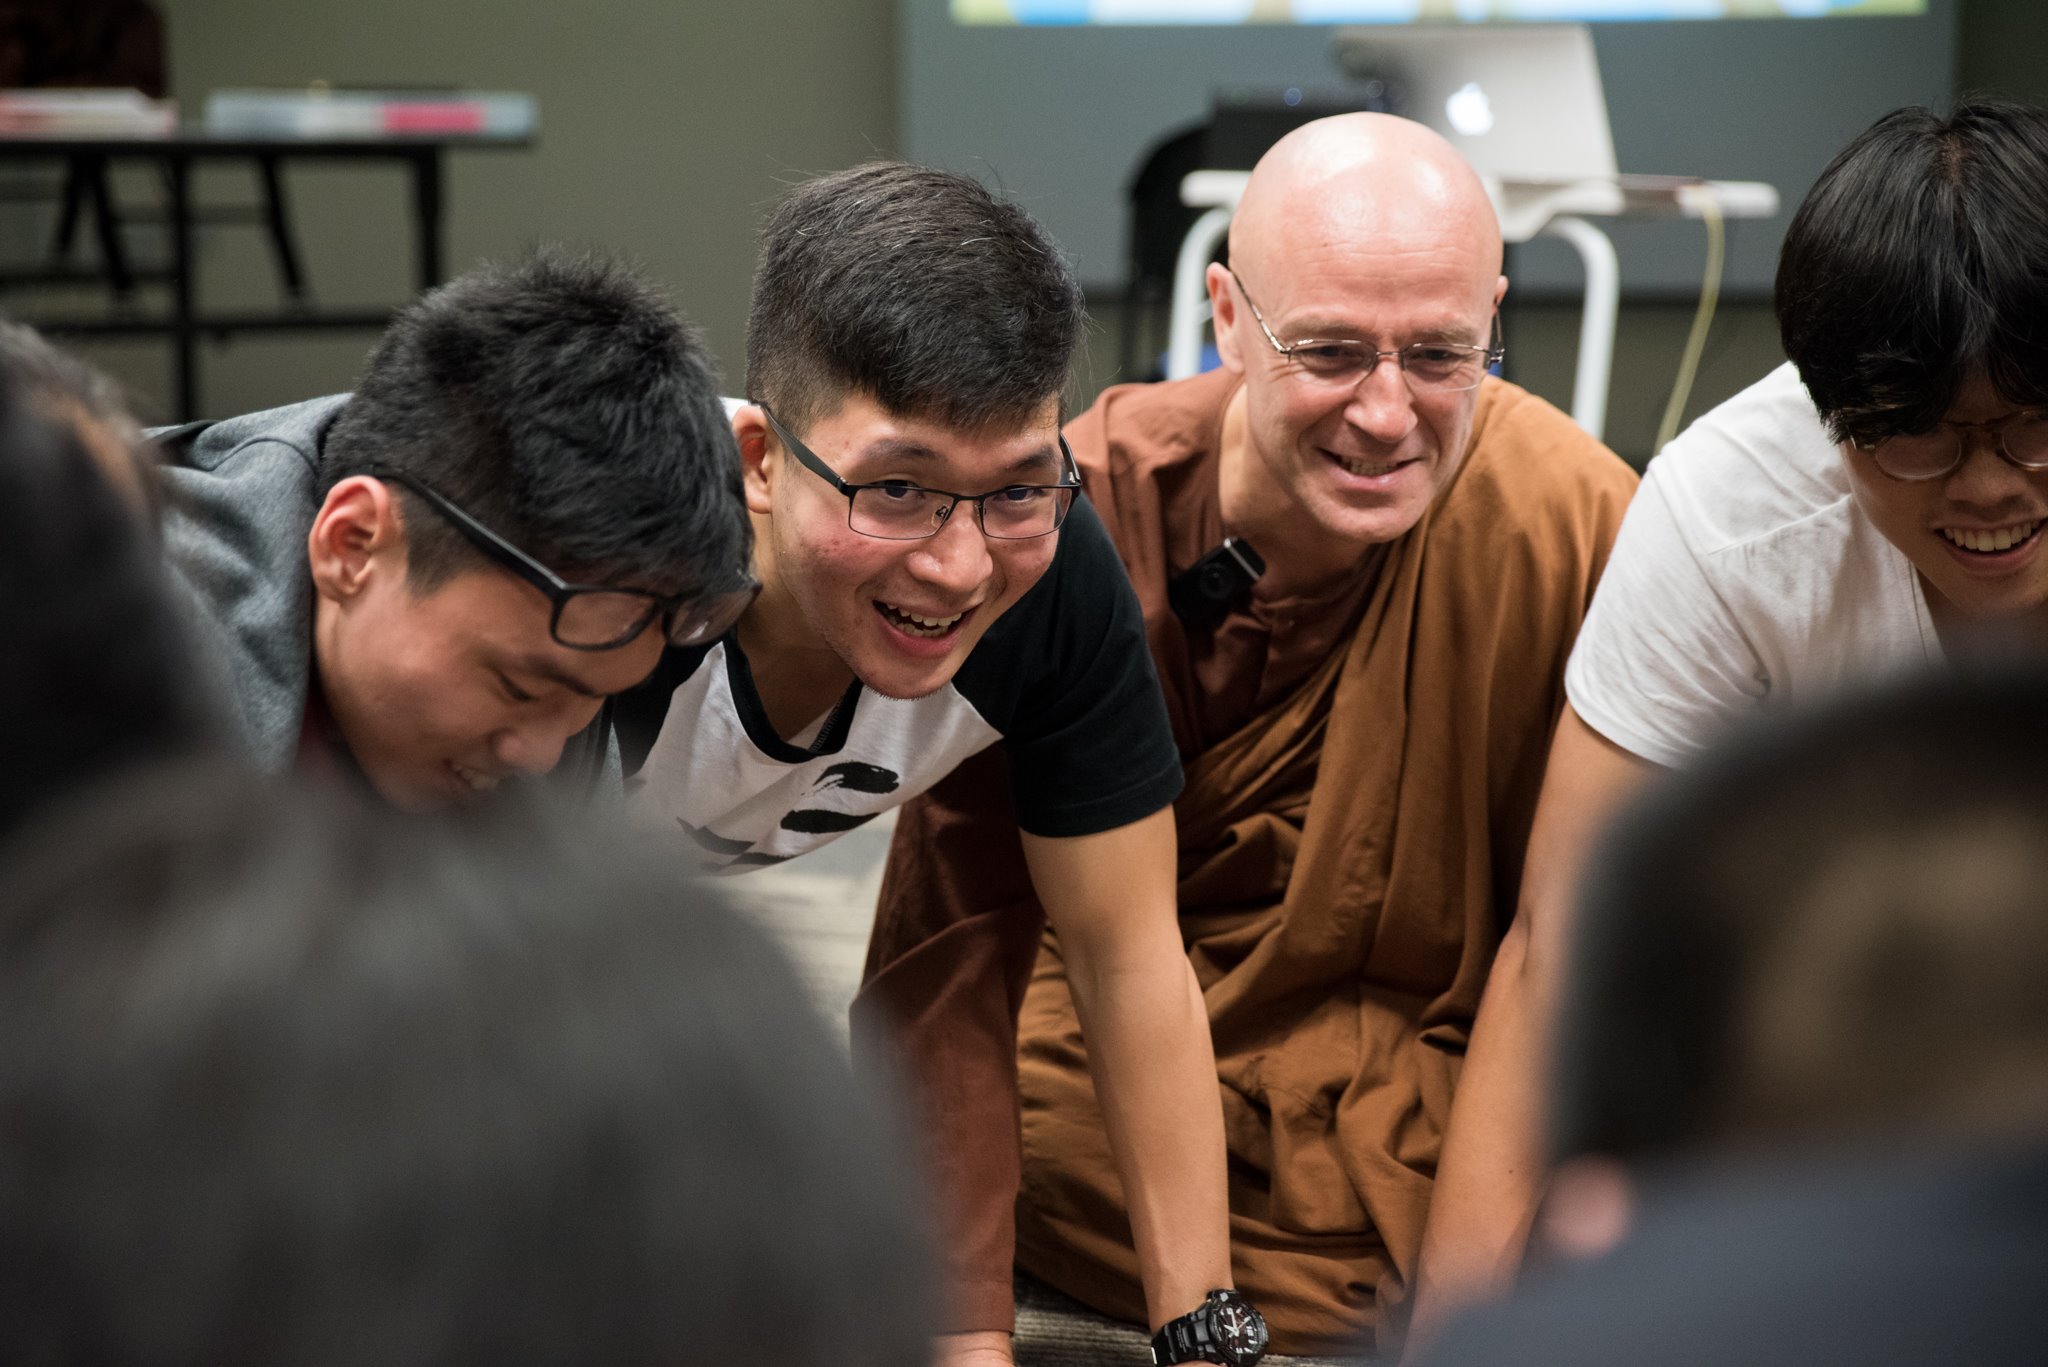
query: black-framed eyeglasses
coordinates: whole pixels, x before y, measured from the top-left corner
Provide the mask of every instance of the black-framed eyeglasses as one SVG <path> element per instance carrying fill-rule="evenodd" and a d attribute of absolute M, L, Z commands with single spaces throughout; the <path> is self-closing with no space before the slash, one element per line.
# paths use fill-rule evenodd
<path fill-rule="evenodd" d="M 1394 359 L 1413 392 L 1463 392 L 1478 387 L 1490 369 L 1505 358 L 1498 311 L 1492 315 L 1489 342 L 1485 345 L 1434 341 L 1418 342 L 1393 350 L 1377 350 L 1356 339 L 1305 339 L 1285 344 L 1275 335 L 1234 269 L 1226 268 L 1274 353 L 1316 379 L 1353 387 L 1370 376 L 1382 359 Z"/>
<path fill-rule="evenodd" d="M 1943 478 L 1961 466 L 1967 455 L 1964 432 L 1982 432 L 1996 455 L 2011 465 L 2028 472 L 2048 471 L 2048 410 L 2029 409 L 1984 422 L 1961 422 L 1941 420 L 1925 432 L 1900 434 L 1874 439 L 1852 438 L 1850 444 L 1867 454 L 1882 474 L 1903 482 L 1921 482 Z"/>
<path fill-rule="evenodd" d="M 543 593 L 552 605 L 550 634 L 557 643 L 576 650 L 599 651 L 622 647 L 637 639 L 658 616 L 664 620 L 664 635 L 671 644 L 688 647 L 716 639 L 730 629 L 760 592 L 760 585 L 743 571 L 732 588 L 668 596 L 648 590 L 571 583 L 482 524 L 451 500 L 404 471 L 372 463 L 361 472 L 408 489 L 457 530 L 486 557 Z"/>
<path fill-rule="evenodd" d="M 1013 485 L 978 495 L 933 489 L 898 480 L 861 484 L 848 483 L 782 425 L 764 405 L 760 408 L 773 432 L 798 462 L 848 498 L 848 526 L 856 532 L 881 539 L 904 540 L 930 538 L 945 526 L 960 502 L 972 503 L 980 530 L 991 539 L 1022 540 L 1049 535 L 1061 526 L 1081 485 L 1078 467 L 1063 435 L 1057 437 L 1064 475 L 1059 483 L 1044 485 Z"/>

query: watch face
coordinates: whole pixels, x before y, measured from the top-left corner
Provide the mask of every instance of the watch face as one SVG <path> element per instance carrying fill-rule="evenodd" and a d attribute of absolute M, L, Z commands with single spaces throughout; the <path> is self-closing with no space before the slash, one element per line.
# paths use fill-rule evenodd
<path fill-rule="evenodd" d="M 1262 1318 L 1255 1309 L 1241 1299 L 1233 1298 L 1216 1306 L 1212 1322 L 1219 1342 L 1233 1367 L 1248 1367 L 1260 1358 L 1267 1343 L 1267 1330 Z"/>

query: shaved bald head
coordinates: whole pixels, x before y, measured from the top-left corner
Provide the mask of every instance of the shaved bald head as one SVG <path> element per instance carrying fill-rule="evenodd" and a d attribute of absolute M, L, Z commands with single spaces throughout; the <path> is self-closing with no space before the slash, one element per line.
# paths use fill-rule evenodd
<path fill-rule="evenodd" d="M 1442 237 L 1467 242 L 1489 289 L 1501 270 L 1502 245 L 1497 216 L 1479 177 L 1445 138 L 1414 120 L 1376 113 L 1353 113 L 1316 120 L 1287 134 L 1259 160 L 1237 209 L 1229 235 L 1231 261 L 1241 269 L 1275 243 L 1306 247 L 1316 243 Z"/>
<path fill-rule="evenodd" d="M 1483 356 L 1496 334 L 1496 309 L 1505 288 L 1499 223 L 1481 180 L 1447 141 L 1417 122 L 1360 112 L 1318 120 L 1289 133 L 1259 161 L 1237 208 L 1230 233 L 1230 267 L 1210 266 L 1208 280 L 1222 364 L 1244 377 L 1227 422 L 1219 473 L 1226 525 L 1266 551 L 1272 588 L 1315 589 L 1353 572 L 1372 547 L 1408 533 L 1462 466 L 1480 389 L 1449 387 L 1429 373 L 1436 356 Z M 1379 360 L 1331 370 L 1327 357 L 1377 350 Z M 1407 369 L 1411 353 L 1423 371 Z"/>

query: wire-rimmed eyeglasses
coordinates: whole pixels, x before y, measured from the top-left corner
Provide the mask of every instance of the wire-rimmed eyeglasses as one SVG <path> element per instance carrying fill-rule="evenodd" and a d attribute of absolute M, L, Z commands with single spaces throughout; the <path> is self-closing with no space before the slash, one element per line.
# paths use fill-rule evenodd
<path fill-rule="evenodd" d="M 1504 359 L 1498 312 L 1493 313 L 1487 345 L 1424 340 L 1394 350 L 1378 350 L 1356 339 L 1304 339 L 1286 344 L 1275 335 L 1235 270 L 1225 267 L 1273 352 L 1317 379 L 1350 387 L 1370 377 L 1382 359 L 1394 359 L 1411 389 L 1420 392 L 1458 392 L 1477 388 L 1490 368 Z"/>
<path fill-rule="evenodd" d="M 981 532 L 992 539 L 1025 540 L 1052 534 L 1063 522 L 1081 485 L 1078 468 L 1062 434 L 1057 440 L 1061 456 L 1062 480 L 1049 485 L 1011 485 L 985 493 L 972 494 L 932 489 L 901 480 L 856 484 L 847 482 L 781 424 L 764 404 L 760 410 L 777 437 L 797 461 L 847 497 L 849 529 L 871 537 L 896 540 L 926 539 L 940 532 L 961 502 L 972 503 Z"/>
<path fill-rule="evenodd" d="M 543 593 L 553 606 L 549 630 L 555 642 L 575 650 L 598 651 L 620 648 L 635 640 L 659 616 L 665 619 L 664 637 L 675 646 L 694 646 L 716 639 L 730 629 L 760 592 L 760 584 L 743 571 L 729 588 L 670 596 L 640 589 L 571 583 L 485 526 L 454 502 L 406 472 L 377 463 L 363 467 L 363 473 L 402 486 L 423 501 L 489 559 Z"/>
<path fill-rule="evenodd" d="M 1945 477 L 1963 464 L 1969 448 L 1963 437 L 1966 432 L 1981 432 L 1996 455 L 2015 467 L 2032 473 L 2048 469 L 2048 410 L 2026 409 L 1986 422 L 1938 421 L 1926 432 L 1897 434 L 1875 439 L 1852 438 L 1850 444 L 1869 456 L 1881 473 L 1901 482 L 1924 482 Z"/>

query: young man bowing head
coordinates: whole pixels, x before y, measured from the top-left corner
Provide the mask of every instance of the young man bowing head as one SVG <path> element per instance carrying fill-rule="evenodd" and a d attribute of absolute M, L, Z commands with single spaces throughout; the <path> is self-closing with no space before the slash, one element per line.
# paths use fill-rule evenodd
<path fill-rule="evenodd" d="M 169 492 L 164 541 L 169 567 L 232 706 L 236 734 L 264 772 L 313 767 L 352 776 L 393 806 L 416 811 L 469 801 L 505 781 L 547 775 L 576 798 L 617 789 L 609 697 L 642 682 L 660 660 L 662 642 L 717 634 L 750 599 L 747 523 L 712 364 L 693 330 L 657 292 L 611 259 L 548 249 L 511 265 L 481 268 L 427 294 L 402 311 L 370 359 L 355 392 L 157 433 Z"/>
<path fill-rule="evenodd" d="M 790 192 L 768 221 L 749 319 L 747 401 L 733 413 L 763 592 L 732 632 L 706 646 L 672 651 L 621 722 L 634 805 L 693 864 L 733 873 L 776 863 L 818 846 L 926 789 L 975 752 L 1000 745 L 1014 773 L 1011 795 L 1037 893 L 1072 949 L 1079 1000 L 1110 1106 L 1105 1127 L 1136 1217 L 1150 1314 L 1163 1325 L 1229 1285 L 1221 1120 L 1202 1005 L 1175 928 L 1173 802 L 1182 777 L 1145 644 L 1142 617 L 1060 434 L 1060 396 L 1083 317 L 1080 289 L 1032 219 L 964 177 L 907 165 L 874 164 L 809 182 Z M 942 1345 L 951 1358 L 1007 1361 L 1008 1274 L 996 1285 L 958 1287 L 959 1332 Z M 915 1081 L 937 1107 L 978 1095 L 1014 1130 L 1008 1058 L 968 1054 L 969 1066 L 921 1070 Z M 945 1010 L 914 935 L 876 948 L 897 987 L 882 1014 L 905 1026 Z M 932 1145 L 945 1190 L 989 1155 Z"/>

